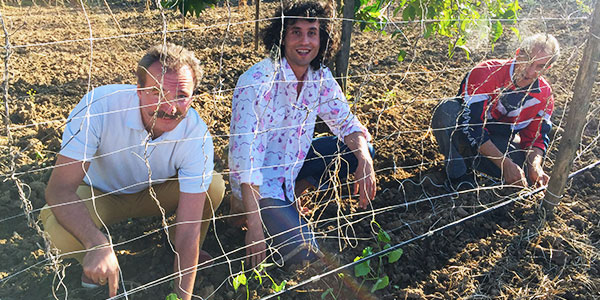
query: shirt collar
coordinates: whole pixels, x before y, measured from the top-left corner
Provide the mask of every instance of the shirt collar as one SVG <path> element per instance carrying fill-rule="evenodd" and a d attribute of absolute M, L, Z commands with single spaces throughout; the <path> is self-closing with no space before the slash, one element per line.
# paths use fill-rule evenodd
<path fill-rule="evenodd" d="M 295 75 L 291 67 L 287 61 L 287 60 L 284 56 L 281 60 L 281 62 L 280 69 L 283 76 L 283 80 L 290 83 L 293 82 L 297 82 L 298 80 Z"/>
<path fill-rule="evenodd" d="M 280 60 L 281 62 L 280 69 L 283 76 L 283 80 L 289 83 L 294 83 L 298 81 L 298 80 L 290 65 L 285 57 L 284 57 Z M 307 69 L 306 75 L 304 79 L 305 82 L 309 82 L 313 81 L 315 76 L 314 76 L 315 72 L 310 65 Z"/>

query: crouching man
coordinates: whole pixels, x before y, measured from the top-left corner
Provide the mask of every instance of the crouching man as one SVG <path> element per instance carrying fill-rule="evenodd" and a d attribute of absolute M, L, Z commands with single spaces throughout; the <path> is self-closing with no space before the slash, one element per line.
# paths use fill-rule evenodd
<path fill-rule="evenodd" d="M 110 297 L 116 295 L 119 283 L 119 266 L 110 237 L 100 230 L 125 219 L 160 215 L 165 212 L 176 211 L 176 222 L 174 236 L 170 236 L 175 248 L 174 272 L 182 272 L 175 282 L 175 291 L 182 299 L 190 299 L 196 275 L 196 267 L 200 260 L 205 260 L 208 254 L 200 250 L 208 229 L 209 222 L 223 197 L 224 183 L 220 174 L 213 174 L 213 143 L 207 126 L 191 106 L 193 93 L 203 75 L 200 65 L 192 52 L 174 44 L 165 44 L 150 48 L 140 61 L 137 68 L 137 85 L 109 85 L 96 88 L 89 92 L 71 112 L 63 136 L 62 146 L 46 190 L 46 205 L 39 216 L 53 246 L 57 248 L 62 256 L 76 258 L 83 267 L 82 286 L 89 287 L 108 284 Z"/>
<path fill-rule="evenodd" d="M 543 170 L 543 160 L 549 141 L 549 134 L 552 124 L 550 119 L 554 105 L 551 88 L 549 84 L 542 76 L 558 58 L 560 52 L 557 40 L 550 34 L 536 34 L 523 40 L 514 58 L 507 60 L 491 60 L 480 63 L 463 78 L 457 98 L 444 100 L 436 107 L 432 119 L 432 127 L 441 152 L 445 157 L 445 169 L 450 189 L 455 190 L 464 184 L 469 188 L 474 187 L 473 169 L 503 180 L 507 184 L 525 187 L 529 185 L 540 186 L 547 184 L 549 177 Z"/>
<path fill-rule="evenodd" d="M 318 247 L 314 234 L 299 214 L 296 197 L 309 187 L 323 189 L 327 187 L 332 177 L 344 179 L 352 172 L 356 180 L 355 193 L 359 193 L 359 206 L 365 209 L 376 194 L 376 182 L 368 131 L 351 112 L 346 98 L 328 68 L 324 66 L 339 43 L 332 35 L 331 10 L 316 2 L 296 2 L 278 11 L 271 23 L 265 31 L 263 41 L 271 56 L 254 65 L 239 78 L 232 101 L 231 135 L 229 153 L 230 180 L 234 197 L 232 207 L 246 213 L 248 231 L 245 238 L 247 247 L 246 251 L 252 265 L 257 265 L 267 257 L 267 240 L 276 261 L 294 264 L 306 260 L 315 260 Z M 317 115 L 326 123 L 335 136 L 312 139 Z"/>

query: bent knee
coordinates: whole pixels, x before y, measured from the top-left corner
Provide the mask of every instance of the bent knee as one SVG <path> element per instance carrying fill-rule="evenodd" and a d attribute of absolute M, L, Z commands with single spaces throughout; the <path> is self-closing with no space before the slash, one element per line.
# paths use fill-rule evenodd
<path fill-rule="evenodd" d="M 219 206 L 222 201 L 225 191 L 225 182 L 222 174 L 213 171 L 213 176 L 207 193 L 211 202 L 215 208 Z"/>

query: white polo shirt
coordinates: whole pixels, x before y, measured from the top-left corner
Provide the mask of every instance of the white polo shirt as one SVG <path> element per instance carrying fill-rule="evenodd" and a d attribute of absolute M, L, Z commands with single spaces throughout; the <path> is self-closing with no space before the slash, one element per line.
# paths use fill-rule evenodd
<path fill-rule="evenodd" d="M 211 136 L 206 125 L 192 107 L 174 130 L 165 133 L 151 141 L 143 125 L 135 85 L 107 85 L 96 88 L 87 94 L 83 98 L 70 114 L 65 129 L 60 154 L 76 160 L 90 162 L 90 167 L 84 179 L 85 183 L 104 192 L 113 192 L 119 194 L 135 193 L 148 188 L 149 184 L 157 184 L 177 175 L 181 192 L 192 193 L 206 192 L 211 181 L 214 164 L 213 159 L 213 145 Z"/>

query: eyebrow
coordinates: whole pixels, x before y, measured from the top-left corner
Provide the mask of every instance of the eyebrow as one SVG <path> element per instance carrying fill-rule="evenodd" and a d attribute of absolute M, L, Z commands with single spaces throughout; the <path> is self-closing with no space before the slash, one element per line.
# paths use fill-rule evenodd
<path fill-rule="evenodd" d="M 295 24 L 291 25 L 289 25 L 289 30 L 298 29 L 302 29 L 301 27 Z M 308 30 L 317 30 L 319 29 L 317 25 L 312 25 L 317 22 L 310 23 L 312 26 L 309 27 Z"/>

